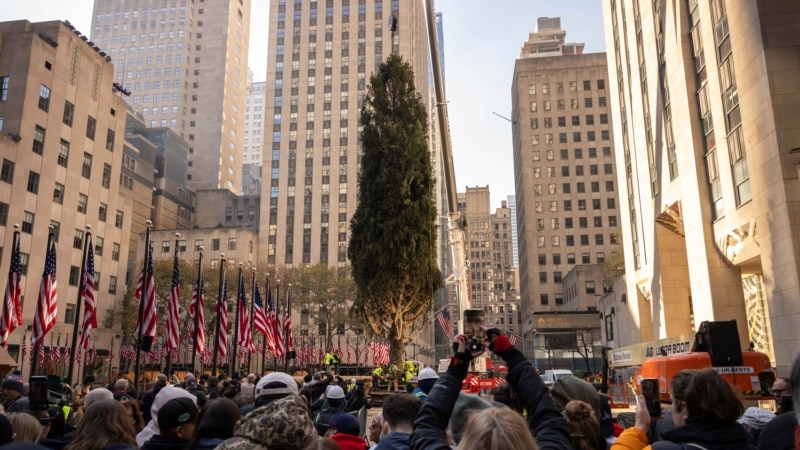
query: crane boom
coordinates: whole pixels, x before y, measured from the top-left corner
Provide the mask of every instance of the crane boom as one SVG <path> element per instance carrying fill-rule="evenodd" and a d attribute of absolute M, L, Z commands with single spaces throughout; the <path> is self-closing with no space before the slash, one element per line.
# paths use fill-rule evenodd
<path fill-rule="evenodd" d="M 466 221 L 462 219 L 458 208 L 457 193 L 451 141 L 449 131 L 449 123 L 447 111 L 447 103 L 445 98 L 440 58 L 438 50 L 438 39 L 435 26 L 435 12 L 433 6 L 433 0 L 423 0 L 426 12 L 429 46 L 432 63 L 432 67 L 441 144 L 448 209 L 448 240 L 452 255 L 452 278 L 456 286 L 456 295 L 459 309 L 458 332 L 463 333 L 463 321 L 461 317 L 464 310 L 469 308 L 469 303 L 466 276 L 467 261 L 464 254 L 463 239 L 466 225 Z"/>

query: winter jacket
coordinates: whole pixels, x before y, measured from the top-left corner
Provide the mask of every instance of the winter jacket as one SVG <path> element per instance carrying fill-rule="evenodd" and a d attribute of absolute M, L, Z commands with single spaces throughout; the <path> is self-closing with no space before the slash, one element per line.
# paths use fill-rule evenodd
<path fill-rule="evenodd" d="M 151 415 L 152 419 L 148 422 L 144 429 L 139 432 L 136 437 L 137 443 L 141 448 L 151 437 L 159 434 L 159 428 L 156 422 L 157 415 L 162 405 L 175 398 L 184 397 L 196 402 L 196 397 L 183 389 L 173 386 L 169 386 L 161 389 L 155 399 L 151 408 Z"/>
<path fill-rule="evenodd" d="M 567 423 L 558 411 L 550 398 L 548 390 L 539 376 L 536 375 L 532 366 L 520 351 L 512 347 L 501 355 L 508 365 L 509 369 L 507 380 L 516 393 L 527 413 L 528 427 L 541 450 L 560 450 L 572 448 Z M 445 374 L 441 376 L 429 394 L 414 423 L 414 433 L 411 438 L 411 450 L 449 450 L 445 432 L 461 387 L 461 383 L 466 376 L 466 369 L 451 364 Z"/>
<path fill-rule="evenodd" d="M 327 406 L 321 410 L 314 420 L 315 426 L 318 432 L 319 436 L 324 436 L 329 427 L 328 425 L 330 421 L 334 415 L 340 412 L 345 412 L 343 408 L 339 407 Z"/>
<path fill-rule="evenodd" d="M 145 422 L 149 422 L 152 418 L 151 413 L 151 409 L 156 396 L 160 390 L 165 386 L 157 384 L 143 394 L 142 401 L 142 414 L 145 420 Z"/>
<path fill-rule="evenodd" d="M 380 441 L 375 448 L 377 450 L 409 450 L 411 438 L 411 434 L 396 432 L 392 432 L 386 435 L 380 437 Z"/>
<path fill-rule="evenodd" d="M 766 424 L 761 430 L 758 442 L 758 448 L 768 450 L 791 450 L 795 449 L 793 435 L 795 428 L 798 424 L 795 413 L 790 411 L 779 415 Z"/>
<path fill-rule="evenodd" d="M 338 444 L 341 450 L 368 450 L 367 442 L 363 438 L 343 433 L 337 433 L 330 437 Z"/>
<path fill-rule="evenodd" d="M 154 436 L 147 441 L 144 445 L 140 447 L 140 450 L 184 450 L 189 441 L 187 440 L 171 436 L 161 435 L 160 434 Z"/>
<path fill-rule="evenodd" d="M 649 446 L 646 434 L 636 427 L 632 427 L 625 430 L 611 447 L 612 450 L 678 450 L 683 449 L 698 450 L 697 446 L 691 446 L 687 444 L 696 444 L 708 450 L 752 450 L 756 448 L 747 443 L 747 435 L 745 429 L 736 422 L 703 421 L 701 422 L 692 422 L 664 433 L 663 440 Z"/>
<path fill-rule="evenodd" d="M 221 444 L 224 442 L 224 439 L 216 438 L 202 438 L 197 441 L 192 450 L 213 450 L 217 448 Z"/>

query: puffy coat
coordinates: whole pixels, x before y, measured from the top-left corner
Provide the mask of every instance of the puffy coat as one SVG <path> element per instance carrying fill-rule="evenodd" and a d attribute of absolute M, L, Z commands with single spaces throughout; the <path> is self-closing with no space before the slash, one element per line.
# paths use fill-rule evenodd
<path fill-rule="evenodd" d="M 645 433 L 635 427 L 627 428 L 612 445 L 611 450 L 667 450 L 687 448 L 693 450 L 699 448 L 695 446 L 688 446 L 684 444 L 696 444 L 708 450 L 755 450 L 754 446 L 748 444 L 746 432 L 742 426 L 736 422 L 704 421 L 700 422 L 690 422 L 685 425 L 666 432 L 662 436 L 662 440 L 648 446 L 648 439 Z"/>

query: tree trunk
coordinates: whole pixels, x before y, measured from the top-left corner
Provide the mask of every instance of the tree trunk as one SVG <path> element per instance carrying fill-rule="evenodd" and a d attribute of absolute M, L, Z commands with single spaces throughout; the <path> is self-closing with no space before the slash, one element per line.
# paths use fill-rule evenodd
<path fill-rule="evenodd" d="M 397 364 L 398 370 L 399 371 L 403 370 L 403 360 L 404 344 L 402 336 L 394 336 L 390 343 L 390 359 L 391 357 L 390 364 L 393 363 Z"/>

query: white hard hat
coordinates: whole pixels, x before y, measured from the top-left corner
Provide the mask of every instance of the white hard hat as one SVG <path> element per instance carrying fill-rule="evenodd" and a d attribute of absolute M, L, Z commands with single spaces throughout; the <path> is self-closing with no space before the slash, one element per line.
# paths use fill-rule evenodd
<path fill-rule="evenodd" d="M 428 367 L 422 369 L 419 373 L 418 380 L 433 379 L 438 379 L 439 377 L 436 372 L 432 368 Z"/>

